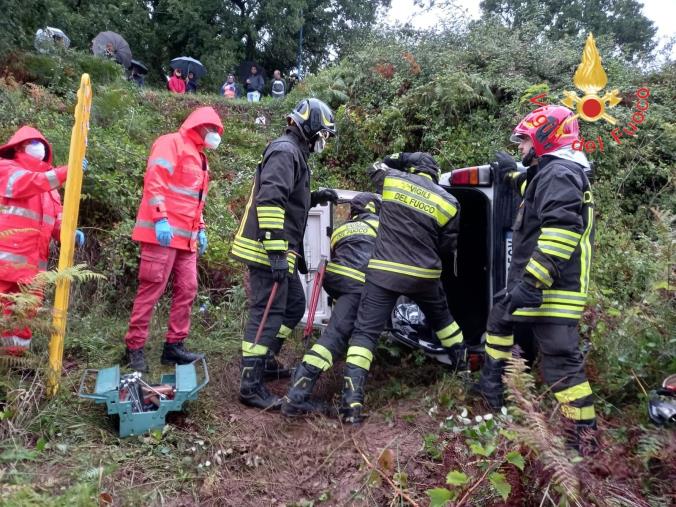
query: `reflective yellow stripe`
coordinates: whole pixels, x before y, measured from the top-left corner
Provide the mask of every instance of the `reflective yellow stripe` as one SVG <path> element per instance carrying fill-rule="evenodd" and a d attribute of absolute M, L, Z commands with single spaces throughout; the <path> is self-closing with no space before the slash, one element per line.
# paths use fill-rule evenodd
<path fill-rule="evenodd" d="M 565 404 L 560 407 L 561 414 L 566 417 L 575 421 L 595 419 L 596 415 L 594 406 L 587 406 L 579 408 Z"/>
<path fill-rule="evenodd" d="M 557 241 L 568 244 L 574 247 L 576 247 L 580 240 L 582 236 L 581 234 L 565 229 L 559 228 L 548 227 L 544 227 L 540 230 L 542 231 L 540 239 L 544 239 Z"/>
<path fill-rule="evenodd" d="M 279 221 L 267 218 L 266 219 L 258 218 L 258 224 L 260 229 L 283 230 L 284 226 L 284 221 Z"/>
<path fill-rule="evenodd" d="M 288 248 L 288 242 L 284 240 L 263 240 L 262 242 L 264 247 L 266 251 L 286 251 Z"/>
<path fill-rule="evenodd" d="M 593 209 L 590 205 L 588 209 L 588 222 L 587 227 L 584 232 L 580 243 L 581 249 L 581 256 L 580 260 L 581 264 L 580 285 L 581 292 L 586 292 L 589 284 L 592 251 L 590 238 L 594 220 Z"/>
<path fill-rule="evenodd" d="M 536 317 L 548 317 L 565 318 L 578 320 L 582 317 L 583 307 L 568 306 L 557 304 L 544 304 L 537 308 L 520 308 L 513 312 L 513 316 Z"/>
<path fill-rule="evenodd" d="M 263 345 L 255 344 L 250 342 L 242 341 L 242 354 L 244 357 L 263 356 L 268 352 L 268 347 Z"/>
<path fill-rule="evenodd" d="M 435 331 L 436 336 L 440 339 L 447 338 L 456 333 L 460 330 L 459 326 L 456 321 L 452 323 L 438 331 Z"/>
<path fill-rule="evenodd" d="M 422 268 L 414 266 L 377 259 L 370 259 L 368 266 L 369 268 L 393 272 L 415 277 L 422 278 L 435 279 L 439 278 L 442 270 Z"/>
<path fill-rule="evenodd" d="M 357 346 L 350 346 L 347 352 L 347 357 L 346 362 L 363 368 L 367 370 L 370 368 L 371 363 L 373 359 L 373 355 L 371 351 L 365 347 Z"/>
<path fill-rule="evenodd" d="M 268 266 L 270 265 L 267 255 L 261 245 L 262 253 L 258 249 L 254 249 L 242 244 L 237 240 L 241 239 L 236 237 L 231 249 L 231 253 L 232 255 L 241 259 L 250 261 Z"/>
<path fill-rule="evenodd" d="M 546 286 L 548 287 L 552 285 L 553 280 L 547 269 L 534 259 L 531 258 L 525 270 L 531 274 Z"/>
<path fill-rule="evenodd" d="M 582 383 L 554 393 L 557 400 L 561 403 L 567 403 L 592 395 L 592 390 L 588 381 L 581 382 Z"/>
<path fill-rule="evenodd" d="M 527 185 L 527 179 L 524 179 L 520 186 L 520 193 L 522 197 L 525 193 Z"/>
<path fill-rule="evenodd" d="M 497 360 L 510 359 L 512 356 L 511 350 L 507 352 L 492 348 L 493 347 L 486 346 L 485 351 L 488 355 Z"/>
<path fill-rule="evenodd" d="M 331 352 L 325 347 L 318 343 L 316 343 L 312 346 L 311 351 L 314 352 L 323 358 L 329 365 L 333 365 L 333 357 Z"/>
<path fill-rule="evenodd" d="M 288 338 L 292 332 L 292 328 L 289 327 L 283 324 L 282 324 L 277 334 L 277 338 L 284 339 Z"/>
<path fill-rule="evenodd" d="M 575 306 L 585 306 L 588 294 L 574 291 L 550 290 L 545 289 L 543 292 L 543 303 L 560 303 Z"/>
<path fill-rule="evenodd" d="M 538 240 L 538 247 L 543 253 L 556 256 L 564 259 L 565 260 L 569 260 L 574 250 L 571 246 L 560 243 L 550 241 L 542 240 Z"/>
<path fill-rule="evenodd" d="M 294 253 L 290 252 L 287 255 L 287 262 L 289 266 L 289 273 L 294 274 L 295 270 L 296 259 L 296 255 Z"/>
<path fill-rule="evenodd" d="M 441 343 L 443 347 L 448 348 L 461 343 L 463 342 L 463 335 L 460 331 L 459 333 L 453 336 L 447 338 L 441 339 L 440 340 Z"/>
<path fill-rule="evenodd" d="M 365 275 L 361 271 L 334 263 L 335 262 L 329 262 L 326 267 L 326 271 L 335 274 L 347 277 L 363 283 L 365 282 Z"/>
<path fill-rule="evenodd" d="M 275 206 L 257 206 L 257 212 L 260 216 L 260 214 L 265 214 L 269 216 L 278 216 L 283 217 L 285 216 L 285 212 L 284 208 Z"/>
<path fill-rule="evenodd" d="M 383 201 L 389 201 L 401 203 L 415 210 L 426 214 L 434 218 L 440 226 L 444 226 L 447 222 L 457 214 L 457 208 L 442 197 L 423 187 L 412 183 L 404 179 L 389 176 L 385 178 L 383 190 Z"/>
<path fill-rule="evenodd" d="M 250 195 L 245 208 L 244 214 L 237 232 L 236 238 L 243 238 L 243 231 L 247 220 L 249 216 L 250 208 L 254 198 L 255 180 L 251 188 Z"/>
<path fill-rule="evenodd" d="M 331 365 L 326 361 L 322 358 L 315 356 L 316 355 L 305 354 L 303 357 L 302 362 L 314 366 L 322 371 L 325 371 L 329 369 Z"/>
<path fill-rule="evenodd" d="M 505 346 L 510 347 L 514 345 L 514 335 L 503 336 L 495 335 L 487 333 L 486 339 L 486 343 L 493 345 Z"/>
<path fill-rule="evenodd" d="M 376 210 L 374 203 L 371 201 L 369 201 L 364 208 L 365 209 L 370 212 L 375 214 Z"/>
<path fill-rule="evenodd" d="M 354 222 L 348 222 L 342 225 L 335 230 L 331 237 L 331 248 L 335 247 L 336 243 L 345 238 L 354 235 L 364 235 L 372 237 L 376 237 L 376 232 L 370 226 L 363 222 L 358 221 Z"/>

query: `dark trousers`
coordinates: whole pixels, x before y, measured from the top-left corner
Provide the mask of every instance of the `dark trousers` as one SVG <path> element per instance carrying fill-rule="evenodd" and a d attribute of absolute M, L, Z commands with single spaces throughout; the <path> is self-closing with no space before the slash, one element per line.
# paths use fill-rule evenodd
<path fill-rule="evenodd" d="M 246 348 L 246 343 L 242 344 L 246 355 L 264 355 L 268 348 L 275 352 L 279 351 L 281 344 L 278 334 L 282 326 L 292 330 L 301 319 L 305 311 L 305 294 L 297 271 L 280 283 L 259 341 L 258 346 L 262 346 L 265 350 L 252 346 Z M 249 315 L 244 334 L 244 341 L 253 344 L 266 306 L 270 296 L 273 284 L 271 270 L 249 267 L 250 296 L 249 301 Z M 252 353 L 247 354 L 247 350 Z"/>
<path fill-rule="evenodd" d="M 450 339 L 457 343 L 462 341 L 462 335 L 449 310 L 445 293 L 439 280 L 430 281 L 429 289 L 425 292 L 400 294 L 400 292 L 392 291 L 374 284 L 367 280 L 358 310 L 355 328 L 349 343 L 348 356 L 347 362 L 361 367 L 368 370 L 380 335 L 390 319 L 391 313 L 399 296 L 404 295 L 413 300 L 420 308 L 438 337 L 442 340 L 442 345 L 445 340 Z"/>
<path fill-rule="evenodd" d="M 318 340 L 306 354 L 303 358 L 303 362 L 314 366 L 324 371 L 331 367 L 334 361 L 343 357 L 346 352 L 349 339 L 353 331 L 361 297 L 361 293 L 346 293 L 338 296 L 333 307 L 330 321 Z"/>
<path fill-rule="evenodd" d="M 519 323 L 520 327 L 529 327 L 539 350 L 543 376 L 561 406 L 561 410 L 564 416 L 577 421 L 595 419 L 595 414 L 592 399 L 592 392 L 583 369 L 583 356 L 579 347 L 579 336 L 576 325 L 541 323 Z M 492 308 L 487 324 L 486 354 L 487 362 L 482 377 L 492 368 L 504 368 L 504 364 L 510 356 L 514 341 L 514 325 L 507 310 L 507 302 L 503 300 Z"/>

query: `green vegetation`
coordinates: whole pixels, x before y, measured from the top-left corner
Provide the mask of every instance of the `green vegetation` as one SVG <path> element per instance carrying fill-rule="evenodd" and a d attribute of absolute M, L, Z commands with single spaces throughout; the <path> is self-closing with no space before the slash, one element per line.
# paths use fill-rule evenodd
<path fill-rule="evenodd" d="M 364 169 L 377 158 L 398 150 L 429 150 L 446 169 L 489 162 L 497 149 L 505 149 L 513 124 L 533 106 L 528 99 L 547 91 L 547 101 L 556 102 L 564 90 L 574 90 L 571 81 L 585 39 L 563 35 L 552 43 L 529 23 L 511 30 L 492 20 L 474 23 L 470 30 L 455 27 L 432 37 L 406 30 L 383 37 L 371 37 L 344 50 L 346 57 L 303 82 L 286 101 L 228 102 L 211 95 L 177 97 L 155 89 L 140 91 L 124 82 L 116 66 L 70 50 L 51 57 L 15 52 L 0 64 L 0 139 L 27 122 L 39 127 L 54 144 L 58 163 L 65 163 L 77 80 L 83 70 L 93 75 L 94 99 L 80 222 L 89 238 L 77 257 L 107 279 L 79 284 L 73 293 L 62 391 L 55 399 L 45 400 L 41 373 L 15 369 L 0 380 L 0 488 L 2 505 L 96 505 L 112 497 L 116 504 L 250 504 L 325 505 L 444 504 L 463 500 L 472 505 L 577 505 L 670 505 L 675 470 L 673 460 L 675 433 L 651 426 L 646 414 L 646 393 L 676 369 L 676 314 L 674 307 L 674 222 L 676 203 L 674 188 L 676 68 L 672 62 L 651 73 L 612 55 L 613 42 L 598 43 L 611 88 L 619 89 L 624 101 L 610 112 L 625 126 L 633 114 L 636 88 L 648 87 L 650 107 L 636 135 L 614 143 L 604 122 L 582 124 L 585 139 L 604 138 L 605 150 L 591 155 L 595 163 L 594 193 L 598 223 L 591 299 L 581 329 L 592 345 L 587 361 L 603 429 L 602 452 L 595 460 L 579 460 L 564 451 L 554 402 L 518 361 L 511 366 L 510 385 L 514 410 L 490 418 L 466 393 L 466 380 L 453 378 L 415 354 L 380 360 L 369 386 L 370 420 L 355 431 L 323 418 L 297 423 L 243 409 L 236 401 L 237 369 L 236 349 L 243 325 L 245 302 L 242 268 L 226 256 L 261 150 L 282 128 L 286 111 L 306 93 L 326 99 L 338 112 L 340 137 L 314 163 L 314 186 L 365 188 Z M 205 103 L 218 108 L 226 127 L 220 150 L 209 155 L 213 180 L 208 202 L 209 252 L 200 262 L 200 294 L 195 310 L 191 345 L 208 353 L 213 381 L 186 414 L 173 417 L 165 430 L 122 441 L 101 407 L 78 401 L 74 395 L 83 368 L 118 364 L 135 284 L 138 250 L 129 238 L 138 203 L 148 148 L 158 135 L 176 129 L 190 110 Z M 153 322 L 148 354 L 155 378 L 168 307 L 164 299 Z M 328 374 L 320 390 L 335 393 L 341 382 L 339 371 Z M 302 345 L 294 339 L 283 354 L 289 363 L 300 358 Z M 36 338 L 38 356 L 45 357 L 46 335 Z M 265 126 L 253 123 L 261 113 L 269 120 Z M 284 382 L 272 387 L 282 393 Z"/>

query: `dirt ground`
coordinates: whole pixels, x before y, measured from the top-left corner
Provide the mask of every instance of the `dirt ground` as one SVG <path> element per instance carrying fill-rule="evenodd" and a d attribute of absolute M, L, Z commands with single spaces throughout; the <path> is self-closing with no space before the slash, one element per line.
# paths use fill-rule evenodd
<path fill-rule="evenodd" d="M 232 423 L 232 432 L 227 439 L 230 445 L 219 474 L 220 481 L 205 481 L 198 494 L 202 505 L 311 505 L 312 501 L 328 505 L 400 505 L 399 483 L 406 484 L 406 490 L 420 492 L 419 497 L 409 499 L 425 504 L 424 491 L 433 486 L 434 477 L 442 474 L 443 464 L 426 460 L 422 452 L 422 436 L 439 425 L 433 418 L 419 416 L 426 412 L 419 399 L 393 399 L 373 407 L 368 419 L 358 426 L 343 426 L 339 420 L 320 416 L 291 419 L 285 418 L 278 413 L 265 413 L 242 406 L 236 398 L 238 384 L 237 371 L 234 364 L 228 368 L 227 374 L 215 380 L 211 390 L 223 393 L 221 417 Z M 317 386 L 317 398 L 337 402 L 341 384 L 341 365 L 337 365 Z M 281 380 L 269 384 L 271 391 L 283 396 L 289 381 Z M 191 505 L 191 501 L 180 497 L 171 506 Z M 375 377 L 369 388 L 374 389 L 387 380 Z"/>

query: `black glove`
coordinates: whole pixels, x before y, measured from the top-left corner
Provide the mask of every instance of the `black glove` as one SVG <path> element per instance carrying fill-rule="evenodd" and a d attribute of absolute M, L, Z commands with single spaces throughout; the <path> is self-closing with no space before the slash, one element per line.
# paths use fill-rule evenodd
<path fill-rule="evenodd" d="M 332 189 L 323 189 L 321 190 L 313 191 L 311 194 L 311 207 L 315 207 L 317 204 L 324 206 L 330 202 L 335 204 L 338 200 L 338 195 L 336 191 Z"/>
<path fill-rule="evenodd" d="M 519 308 L 533 308 L 538 307 L 542 304 L 543 300 L 542 290 L 535 287 L 521 280 L 509 293 L 508 312 L 512 313 Z"/>
<path fill-rule="evenodd" d="M 286 252 L 268 251 L 268 257 L 271 268 L 273 282 L 283 282 L 289 275 L 289 267 Z"/>
<path fill-rule="evenodd" d="M 517 164 L 514 158 L 509 154 L 504 151 L 500 151 L 496 153 L 496 162 L 490 163 L 494 171 L 496 180 L 499 182 L 509 183 L 511 180 L 511 174 L 517 170 Z"/>

